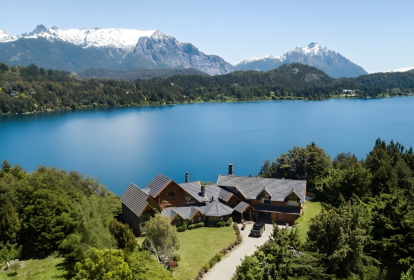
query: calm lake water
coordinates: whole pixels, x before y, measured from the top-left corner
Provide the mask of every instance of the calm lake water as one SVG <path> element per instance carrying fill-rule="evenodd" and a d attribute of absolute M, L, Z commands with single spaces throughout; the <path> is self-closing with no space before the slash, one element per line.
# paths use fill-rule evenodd
<path fill-rule="evenodd" d="M 216 181 L 219 174 L 227 174 L 227 163 L 233 163 L 235 175 L 256 175 L 265 159 L 272 159 L 294 146 L 306 145 L 314 142 L 333 156 L 341 152 L 351 151 L 361 158 L 371 150 L 377 138 L 398 141 L 408 147 L 414 144 L 414 97 L 401 97 L 373 100 L 284 101 L 268 101 L 260 102 L 195 104 L 155 107 L 112 109 L 0 117 L 0 160 L 7 159 L 13 164 L 17 163 L 32 172 L 39 164 L 78 171 L 85 175 L 96 177 L 112 191 L 121 196 L 131 182 L 143 188 L 160 172 L 180 183 L 184 181 L 186 171 L 190 172 L 190 180 Z"/>

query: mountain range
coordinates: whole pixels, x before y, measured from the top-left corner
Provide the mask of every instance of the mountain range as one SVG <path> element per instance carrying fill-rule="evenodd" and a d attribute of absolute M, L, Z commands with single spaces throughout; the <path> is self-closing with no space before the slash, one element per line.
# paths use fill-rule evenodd
<path fill-rule="evenodd" d="M 325 47 L 323 47 L 316 43 L 311 43 L 305 47 L 297 47 L 282 55 L 276 56 L 269 55 L 258 58 L 253 58 L 241 61 L 236 66 L 237 69 L 246 71 L 247 70 L 253 70 L 268 71 L 277 68 L 283 64 L 300 63 L 315 67 L 323 71 L 330 76 L 334 78 L 349 77 L 356 77 L 361 75 L 368 74 L 365 70 L 340 54 Z"/>
<path fill-rule="evenodd" d="M 173 37 L 165 34 L 158 30 L 145 31 L 134 29 L 128 29 L 110 28 L 106 29 L 92 28 L 62 30 L 56 27 L 48 28 L 39 24 L 32 32 L 13 37 L 0 29 L 0 61 L 10 65 L 21 65 L 26 66 L 32 63 L 41 67 L 68 71 L 78 73 L 85 71 L 91 68 L 115 71 L 143 69 L 185 69 L 192 68 L 210 75 L 220 75 L 239 70 L 252 70 L 267 71 L 277 68 L 283 64 L 300 63 L 316 67 L 334 78 L 347 77 L 356 77 L 367 73 L 364 69 L 336 52 L 313 42 L 305 47 L 298 47 L 282 55 L 276 56 L 269 55 L 264 57 L 244 60 L 234 66 L 218 56 L 205 54 L 192 44 L 179 42 Z"/>

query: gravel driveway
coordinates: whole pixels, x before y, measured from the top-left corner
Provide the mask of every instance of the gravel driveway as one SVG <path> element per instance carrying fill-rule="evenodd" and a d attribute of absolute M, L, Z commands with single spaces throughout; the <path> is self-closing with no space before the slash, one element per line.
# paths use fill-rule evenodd
<path fill-rule="evenodd" d="M 236 266 L 240 264 L 242 259 L 246 255 L 252 255 L 256 250 L 256 246 L 262 245 L 269 237 L 272 231 L 272 224 L 266 224 L 266 228 L 261 237 L 250 237 L 248 236 L 253 225 L 254 224 L 247 224 L 244 231 L 240 230 L 242 237 L 242 243 L 228 254 L 219 262 L 207 273 L 203 276 L 202 280 L 230 280 L 235 272 L 236 270 Z M 241 228 L 241 225 L 238 226 Z"/>

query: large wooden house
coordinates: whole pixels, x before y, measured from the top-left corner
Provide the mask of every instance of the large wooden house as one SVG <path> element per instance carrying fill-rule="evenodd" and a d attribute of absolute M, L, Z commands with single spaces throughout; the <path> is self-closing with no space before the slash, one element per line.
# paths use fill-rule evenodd
<path fill-rule="evenodd" d="M 199 181 L 189 182 L 186 172 L 185 183 L 179 184 L 161 174 L 157 175 L 143 190 L 132 183 L 121 198 L 122 206 L 122 217 L 124 221 L 130 224 L 136 234 L 140 232 L 139 225 L 156 213 L 160 213 L 170 219 L 171 224 L 180 226 L 184 223 L 190 224 L 201 222 L 208 224 L 224 221 L 231 217 L 236 221 L 243 219 L 248 220 L 278 223 L 293 223 L 301 214 L 306 192 L 306 180 L 295 180 L 237 176 L 233 176 L 233 165 L 229 165 L 229 175 L 219 175 L 217 184 L 203 186 Z"/>

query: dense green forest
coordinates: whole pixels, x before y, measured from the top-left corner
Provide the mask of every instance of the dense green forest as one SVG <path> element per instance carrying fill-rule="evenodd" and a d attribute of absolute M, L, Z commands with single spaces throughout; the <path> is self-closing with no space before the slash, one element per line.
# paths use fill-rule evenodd
<path fill-rule="evenodd" d="M 180 69 L 144 69 L 122 70 L 118 70 L 98 69 L 92 68 L 77 74 L 81 77 L 86 78 L 93 78 L 110 79 L 126 81 L 131 81 L 139 79 L 146 80 L 154 78 L 164 78 L 176 75 L 207 75 L 207 74 L 198 70 L 192 68 Z"/>
<path fill-rule="evenodd" d="M 162 267 L 149 252 L 141 249 L 137 244 L 131 229 L 114 218 L 121 212 L 121 203 L 119 197 L 107 190 L 105 186 L 89 177 L 85 178 L 76 171 L 68 172 L 42 166 L 30 174 L 17 165 L 11 166 L 6 160 L 1 164 L 0 175 L 0 267 L 2 268 L 12 260 L 64 256 L 67 261 L 67 279 L 160 279 L 173 279 L 171 273 Z M 108 274 L 106 278 L 101 278 L 103 273 Z"/>
<path fill-rule="evenodd" d="M 249 71 L 239 71 L 219 76 L 197 75 L 177 75 L 165 78 L 155 78 L 148 80 L 123 81 L 91 78 L 85 79 L 65 71 L 46 70 L 33 65 L 22 67 L 10 66 L 0 63 L 0 114 L 10 114 L 87 108 L 106 107 L 143 106 L 201 102 L 215 102 L 261 100 L 324 100 L 329 98 L 344 97 L 343 90 L 348 89 L 355 90 L 355 95 L 346 96 L 352 98 L 376 98 L 394 96 L 411 95 L 414 90 L 414 72 L 394 73 L 380 73 L 365 75 L 355 78 L 333 79 L 314 67 L 296 63 L 282 66 L 269 72 Z"/>
<path fill-rule="evenodd" d="M 374 147 L 363 160 L 358 160 L 352 153 L 341 153 L 332 160 L 323 149 L 313 143 L 305 147 L 294 147 L 286 153 L 282 154 L 272 162 L 266 160 L 258 175 L 264 177 L 308 180 L 308 188 L 317 194 L 317 199 L 322 201 L 323 209 L 311 222 L 306 242 L 300 243 L 297 230 L 285 231 L 275 227 L 270 242 L 259 248 L 253 257 L 246 257 L 237 271 L 237 279 L 310 279 L 400 279 L 402 273 L 413 267 L 403 279 L 413 279 L 414 261 L 414 153 L 412 148 L 406 149 L 402 144 L 391 142 L 387 144 L 378 138 Z"/>

